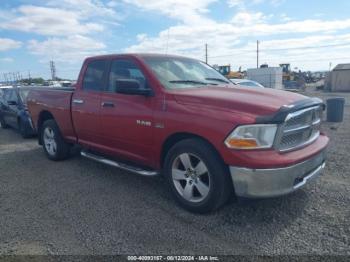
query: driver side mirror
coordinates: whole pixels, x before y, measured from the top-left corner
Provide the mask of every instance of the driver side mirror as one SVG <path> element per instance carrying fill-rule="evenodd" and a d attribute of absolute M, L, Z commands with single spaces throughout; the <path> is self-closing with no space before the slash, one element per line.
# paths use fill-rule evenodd
<path fill-rule="evenodd" d="M 134 95 L 149 96 L 153 96 L 153 91 L 150 89 L 143 89 L 138 81 L 134 79 L 120 79 L 116 80 L 116 92 L 122 94 Z"/>

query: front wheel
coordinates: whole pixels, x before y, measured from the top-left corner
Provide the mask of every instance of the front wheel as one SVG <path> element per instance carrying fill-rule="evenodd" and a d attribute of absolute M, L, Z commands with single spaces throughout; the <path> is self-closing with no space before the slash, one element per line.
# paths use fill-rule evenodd
<path fill-rule="evenodd" d="M 70 145 L 64 141 L 58 126 L 56 122 L 53 120 L 49 120 L 45 121 L 42 127 L 41 136 L 42 141 L 44 150 L 48 158 L 55 161 L 63 160 L 69 157 L 70 153 Z"/>
<path fill-rule="evenodd" d="M 233 190 L 231 179 L 227 168 L 214 149 L 205 141 L 198 139 L 187 139 L 176 144 L 167 154 L 165 161 L 164 169 L 168 184 L 175 198 L 183 207 L 192 212 L 205 213 L 215 210 L 222 206 L 228 199 Z"/>

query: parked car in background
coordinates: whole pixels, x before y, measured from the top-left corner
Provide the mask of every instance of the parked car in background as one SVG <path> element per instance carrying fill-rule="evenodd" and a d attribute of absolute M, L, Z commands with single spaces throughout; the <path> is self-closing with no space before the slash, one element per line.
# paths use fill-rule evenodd
<path fill-rule="evenodd" d="M 246 87 L 262 88 L 266 88 L 264 86 L 259 83 L 258 82 L 246 79 L 230 79 L 234 84 Z"/>
<path fill-rule="evenodd" d="M 32 126 L 30 117 L 27 109 L 26 100 L 30 89 L 23 87 L 8 87 L 0 89 L 0 124 L 1 128 L 6 128 L 10 127 L 18 129 L 23 138 L 27 138 L 32 136 L 36 134 Z"/>

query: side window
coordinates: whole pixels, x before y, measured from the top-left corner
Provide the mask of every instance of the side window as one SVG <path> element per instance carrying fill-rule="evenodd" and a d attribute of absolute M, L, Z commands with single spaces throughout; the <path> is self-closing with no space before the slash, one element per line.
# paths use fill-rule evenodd
<path fill-rule="evenodd" d="M 4 90 L 3 91 L 3 100 L 4 102 L 8 101 L 9 96 L 10 94 L 10 90 L 6 89 Z"/>
<path fill-rule="evenodd" d="M 4 101 L 5 94 L 4 89 L 0 89 L 0 103 L 3 103 Z"/>
<path fill-rule="evenodd" d="M 5 100 L 9 101 L 13 101 L 18 102 L 18 97 L 15 90 L 11 90 L 7 95 L 7 99 Z"/>
<path fill-rule="evenodd" d="M 20 90 L 19 92 L 19 96 L 22 102 L 26 104 L 28 95 L 29 94 L 29 90 Z"/>
<path fill-rule="evenodd" d="M 89 63 L 83 79 L 83 89 L 86 90 L 98 91 L 103 89 L 103 80 L 104 74 L 107 68 L 107 61 L 105 60 L 96 60 Z"/>
<path fill-rule="evenodd" d="M 110 72 L 109 79 L 108 91 L 112 92 L 116 92 L 117 88 L 116 84 L 117 85 L 116 81 L 119 79 L 131 79 L 136 80 L 139 82 L 140 86 L 141 89 L 145 89 L 148 88 L 147 82 L 145 77 L 141 70 L 139 68 L 133 61 L 123 59 L 125 60 L 114 60 L 112 63 Z"/>

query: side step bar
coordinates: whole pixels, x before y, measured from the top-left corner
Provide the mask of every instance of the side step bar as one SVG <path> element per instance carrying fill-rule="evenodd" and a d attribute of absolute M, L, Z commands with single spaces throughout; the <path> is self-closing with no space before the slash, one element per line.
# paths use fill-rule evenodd
<path fill-rule="evenodd" d="M 128 165 L 111 160 L 85 151 L 81 151 L 81 156 L 85 157 L 92 160 L 108 165 L 124 170 L 140 175 L 147 176 L 154 176 L 159 175 L 159 173 L 155 171 L 141 169 L 141 168 Z"/>

